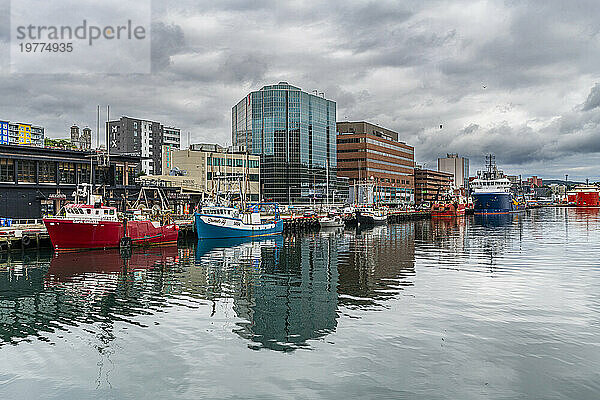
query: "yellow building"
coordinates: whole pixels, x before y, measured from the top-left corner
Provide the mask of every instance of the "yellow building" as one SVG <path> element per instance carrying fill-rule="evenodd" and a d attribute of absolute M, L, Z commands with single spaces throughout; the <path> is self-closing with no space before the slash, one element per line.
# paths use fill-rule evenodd
<path fill-rule="evenodd" d="M 248 154 L 227 149 L 215 144 L 193 144 L 190 149 L 184 150 L 163 147 L 163 170 L 166 174 L 151 177 L 153 178 L 171 182 L 180 186 L 185 190 L 204 193 L 209 198 L 218 195 L 225 196 L 228 192 L 233 199 L 242 196 L 248 201 L 260 201 L 260 156 Z"/>

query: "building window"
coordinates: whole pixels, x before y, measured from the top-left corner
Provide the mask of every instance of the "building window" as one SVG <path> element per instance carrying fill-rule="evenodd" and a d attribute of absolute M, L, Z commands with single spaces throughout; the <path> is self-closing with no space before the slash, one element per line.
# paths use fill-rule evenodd
<path fill-rule="evenodd" d="M 77 182 L 80 183 L 90 183 L 90 166 L 87 164 L 79 164 L 77 170 Z"/>
<path fill-rule="evenodd" d="M 59 162 L 59 175 L 60 173 L 59 183 L 64 184 L 76 184 L 75 163 Z"/>
<path fill-rule="evenodd" d="M 56 166 L 55 162 L 43 161 L 39 161 L 39 183 L 56 183 Z"/>
<path fill-rule="evenodd" d="M 130 185 L 134 185 L 136 177 L 137 177 L 137 168 L 134 166 L 128 166 L 127 170 L 128 178 L 128 184 Z"/>
<path fill-rule="evenodd" d="M 18 167 L 18 181 L 20 182 L 35 183 L 35 162 L 26 160 L 19 160 Z"/>
<path fill-rule="evenodd" d="M 106 184 L 110 184 L 109 181 L 109 170 L 107 167 L 99 166 L 95 166 L 94 175 L 94 180 L 95 184 L 100 184 L 98 185 Z"/>
<path fill-rule="evenodd" d="M 124 166 L 115 166 L 115 185 L 121 185 L 125 182 L 123 182 L 124 174 Z"/>
<path fill-rule="evenodd" d="M 0 159 L 0 181 L 3 182 L 14 182 L 14 161 L 11 159 Z"/>

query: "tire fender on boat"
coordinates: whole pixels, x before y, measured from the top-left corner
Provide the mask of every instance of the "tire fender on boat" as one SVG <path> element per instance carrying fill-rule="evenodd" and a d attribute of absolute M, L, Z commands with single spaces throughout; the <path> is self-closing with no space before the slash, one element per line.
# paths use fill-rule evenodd
<path fill-rule="evenodd" d="M 30 244 L 31 240 L 29 236 L 27 235 L 23 235 L 21 241 L 22 239 L 22 243 L 24 246 L 28 246 Z"/>

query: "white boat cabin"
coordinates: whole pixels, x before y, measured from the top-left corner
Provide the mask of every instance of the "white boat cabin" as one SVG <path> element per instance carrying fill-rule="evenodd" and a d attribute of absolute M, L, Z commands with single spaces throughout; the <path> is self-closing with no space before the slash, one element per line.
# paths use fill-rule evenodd
<path fill-rule="evenodd" d="M 471 186 L 475 193 L 510 193 L 511 184 L 510 180 L 506 178 L 494 179 L 483 179 L 477 178 L 472 181 Z"/>
<path fill-rule="evenodd" d="M 245 213 L 241 213 L 237 208 L 216 206 L 203 206 L 199 214 L 217 218 L 227 218 L 239 220 L 246 224 L 261 224 L 261 216 L 260 212 Z"/>
<path fill-rule="evenodd" d="M 93 221 L 118 221 L 117 211 L 115 207 L 108 207 L 104 206 L 96 207 L 92 205 L 82 204 L 68 204 L 64 206 L 65 215 L 65 219 Z"/>

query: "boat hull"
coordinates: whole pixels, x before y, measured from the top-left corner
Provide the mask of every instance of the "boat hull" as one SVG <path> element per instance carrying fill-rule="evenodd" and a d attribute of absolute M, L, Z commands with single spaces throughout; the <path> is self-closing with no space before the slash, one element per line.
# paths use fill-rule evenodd
<path fill-rule="evenodd" d="M 214 216 L 199 214 L 195 214 L 195 225 L 198 239 L 238 238 L 247 237 L 253 237 L 280 234 L 283 232 L 283 221 L 280 219 L 274 222 L 258 224 L 245 224 L 238 219 L 218 216 Z"/>
<path fill-rule="evenodd" d="M 457 209 L 454 205 L 449 205 L 442 208 L 436 209 L 432 209 L 431 214 L 432 218 L 448 218 L 464 216 L 466 212 L 464 205 L 459 205 Z"/>
<path fill-rule="evenodd" d="M 130 237 L 134 246 L 169 244 L 176 244 L 178 235 L 178 227 L 174 224 L 162 226 L 154 224 L 150 221 L 128 221 L 126 229 L 122 221 L 103 221 L 87 222 L 56 218 L 43 219 L 55 251 L 73 251 L 85 249 L 96 249 L 119 248 L 121 239 L 125 236 Z"/>
<path fill-rule="evenodd" d="M 503 214 L 525 210 L 524 204 L 519 204 L 515 201 L 510 193 L 473 193 L 474 211 L 475 214 Z"/>
<path fill-rule="evenodd" d="M 343 227 L 345 226 L 344 222 L 341 218 L 337 217 L 339 218 L 322 218 L 319 222 L 320 226 L 322 229 L 331 228 L 336 228 Z"/>
<path fill-rule="evenodd" d="M 363 213 L 359 211 L 357 211 L 356 218 L 357 218 L 357 222 L 361 225 L 377 225 L 386 224 L 387 222 L 387 216 L 383 216 L 373 215 L 369 213 Z"/>

